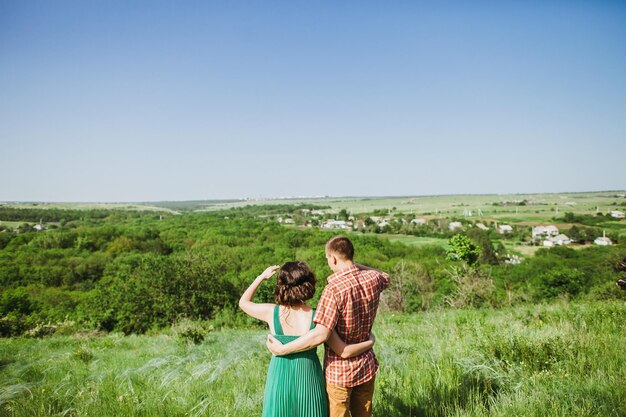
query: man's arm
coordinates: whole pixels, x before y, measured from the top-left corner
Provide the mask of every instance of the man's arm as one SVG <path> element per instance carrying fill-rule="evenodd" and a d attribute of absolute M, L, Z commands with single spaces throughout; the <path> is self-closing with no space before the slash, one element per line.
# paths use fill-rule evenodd
<path fill-rule="evenodd" d="M 386 273 L 374 268 L 359 264 L 355 264 L 359 269 L 364 270 L 370 270 L 378 272 L 380 275 L 381 283 L 383 291 L 385 289 L 386 289 L 389 284 L 389 275 Z"/>
<path fill-rule="evenodd" d="M 358 268 L 362 270 L 371 270 L 379 272 L 383 272 L 379 270 L 371 267 L 360 264 L 355 264 L 357 263 L 353 264 Z"/>
<path fill-rule="evenodd" d="M 276 356 L 281 356 L 297 352 L 308 350 L 317 346 L 327 341 L 331 334 L 331 330 L 319 324 L 316 327 L 297 339 L 284 345 L 271 335 L 268 335 L 268 339 L 266 344 L 268 349 Z"/>

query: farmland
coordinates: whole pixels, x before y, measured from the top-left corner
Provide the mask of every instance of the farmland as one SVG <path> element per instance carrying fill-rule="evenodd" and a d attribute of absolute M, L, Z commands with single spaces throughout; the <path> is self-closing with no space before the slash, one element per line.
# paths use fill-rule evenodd
<path fill-rule="evenodd" d="M 433 214 L 452 216 L 462 216 L 466 210 L 471 210 L 476 217 L 481 210 L 483 217 L 504 218 L 513 217 L 518 221 L 545 221 L 550 219 L 557 213 L 557 207 L 560 212 L 569 211 L 582 214 L 595 213 L 597 208 L 606 211 L 610 207 L 626 202 L 624 198 L 626 191 L 607 191 L 606 192 L 535 194 L 456 195 L 438 196 L 376 197 L 360 197 L 299 199 L 279 200 L 252 200 L 224 203 L 207 204 L 205 209 L 212 210 L 218 210 L 235 207 L 241 207 L 252 204 L 256 205 L 286 203 L 291 204 L 308 204 L 327 205 L 336 210 L 345 209 L 353 213 L 367 213 L 375 210 L 396 208 L 400 212 L 418 215 Z"/>

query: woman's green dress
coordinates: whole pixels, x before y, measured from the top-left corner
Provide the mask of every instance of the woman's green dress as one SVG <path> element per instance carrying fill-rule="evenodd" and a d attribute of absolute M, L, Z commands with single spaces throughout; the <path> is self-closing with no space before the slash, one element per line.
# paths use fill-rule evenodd
<path fill-rule="evenodd" d="M 324 374 L 316 353 L 317 347 L 309 350 L 283 356 L 272 356 L 269 366 L 264 393 L 263 412 L 262 417 L 327 417 L 328 413 Z M 276 304 L 274 312 L 274 322 L 275 336 L 281 343 L 285 344 L 300 337 L 284 335 L 279 318 L 279 306 Z M 312 320 L 310 329 L 316 327 Z M 315 313 L 313 309 L 312 319 Z"/>

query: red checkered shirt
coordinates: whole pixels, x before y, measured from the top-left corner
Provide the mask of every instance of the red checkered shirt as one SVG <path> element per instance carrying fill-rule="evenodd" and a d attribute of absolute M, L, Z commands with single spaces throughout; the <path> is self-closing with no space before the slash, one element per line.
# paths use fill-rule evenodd
<path fill-rule="evenodd" d="M 380 293 L 389 285 L 389 276 L 385 273 L 373 270 L 361 270 L 356 265 L 330 276 L 319 301 L 314 319 L 315 323 L 330 329 L 334 329 L 347 344 L 359 343 L 368 340 L 376 314 L 379 303 Z M 353 387 L 364 383 L 372 379 L 378 370 L 378 362 L 372 349 L 365 352 L 355 357 L 344 359 L 334 353 L 330 348 L 326 347 L 325 352 L 324 365 L 327 384 L 348 387 Z"/>

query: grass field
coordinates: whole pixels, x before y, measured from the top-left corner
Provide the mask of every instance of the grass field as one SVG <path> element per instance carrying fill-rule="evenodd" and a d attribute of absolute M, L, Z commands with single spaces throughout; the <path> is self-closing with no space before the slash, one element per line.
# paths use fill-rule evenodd
<path fill-rule="evenodd" d="M 376 236 L 384 237 L 392 241 L 399 242 L 407 245 L 414 246 L 418 247 L 428 245 L 433 245 L 440 246 L 446 249 L 449 248 L 448 239 L 429 237 L 421 237 L 404 235 L 388 234 L 377 234 Z"/>
<path fill-rule="evenodd" d="M 437 311 L 411 315 L 380 314 L 375 329 L 377 340 L 376 351 L 381 363 L 375 394 L 374 415 L 388 417 L 433 416 L 543 416 L 547 417 L 626 416 L 626 368 L 623 364 L 626 329 L 622 324 L 626 307 L 623 303 L 562 304 L 523 306 L 496 311 L 488 310 Z M 118 334 L 53 336 L 42 339 L 13 338 L 0 340 L 0 416 L 234 416 L 260 416 L 265 375 L 270 356 L 264 346 L 265 330 L 246 330 L 223 330 L 210 333 L 203 343 L 197 345 L 186 343 L 171 333 L 125 337 Z"/>
<path fill-rule="evenodd" d="M 1 204 L 6 207 L 26 209 L 32 208 L 43 209 L 62 209 L 85 210 L 108 210 L 121 210 L 154 211 L 174 212 L 176 211 L 168 208 L 153 206 L 149 204 L 125 203 L 82 203 L 62 202 L 58 203 L 42 202 L 9 202 Z"/>
<path fill-rule="evenodd" d="M 512 218 L 518 221 L 544 221 L 568 211 L 580 214 L 594 214 L 598 208 L 603 214 L 615 209 L 624 211 L 626 207 L 620 205 L 626 201 L 626 190 L 614 191 L 567 193 L 459 195 L 385 197 L 341 197 L 279 199 L 224 201 L 207 201 L 136 203 L 5 203 L 9 207 L 27 208 L 112 209 L 145 210 L 166 210 L 170 206 L 183 210 L 187 207 L 191 210 L 217 210 L 250 205 L 285 204 L 314 204 L 331 206 L 334 210 L 345 209 L 352 213 L 364 213 L 379 209 L 391 209 L 395 207 L 397 211 L 419 215 L 426 213 L 445 216 L 463 216 L 467 210 L 472 211 L 473 216 L 478 216 L 480 210 L 483 217 L 506 220 Z M 524 200 L 526 205 L 516 205 Z M 493 203 L 510 204 L 497 206 Z"/>
<path fill-rule="evenodd" d="M 626 191 L 612 191 L 608 192 L 533 194 L 456 195 L 391 197 L 359 197 L 271 200 L 254 200 L 208 205 L 207 209 L 212 210 L 243 206 L 253 204 L 297 204 L 301 203 L 327 205 L 337 210 L 345 209 L 353 213 L 370 212 L 377 209 L 390 209 L 394 207 L 401 212 L 419 214 L 429 213 L 449 216 L 453 215 L 462 216 L 466 210 L 471 210 L 474 216 L 478 215 L 479 208 L 485 217 L 496 218 L 511 216 L 529 221 L 542 221 L 554 217 L 558 213 L 569 211 L 584 214 L 595 213 L 597 207 L 603 212 L 607 213 L 611 209 L 615 209 L 614 203 L 626 202 L 623 196 Z M 493 203 L 509 203 L 513 204 L 526 200 L 526 205 L 520 205 L 494 206 Z"/>
<path fill-rule="evenodd" d="M 20 221 L 6 221 L 0 220 L 0 226 L 4 226 L 13 229 L 15 229 L 21 225 L 28 222 Z"/>

